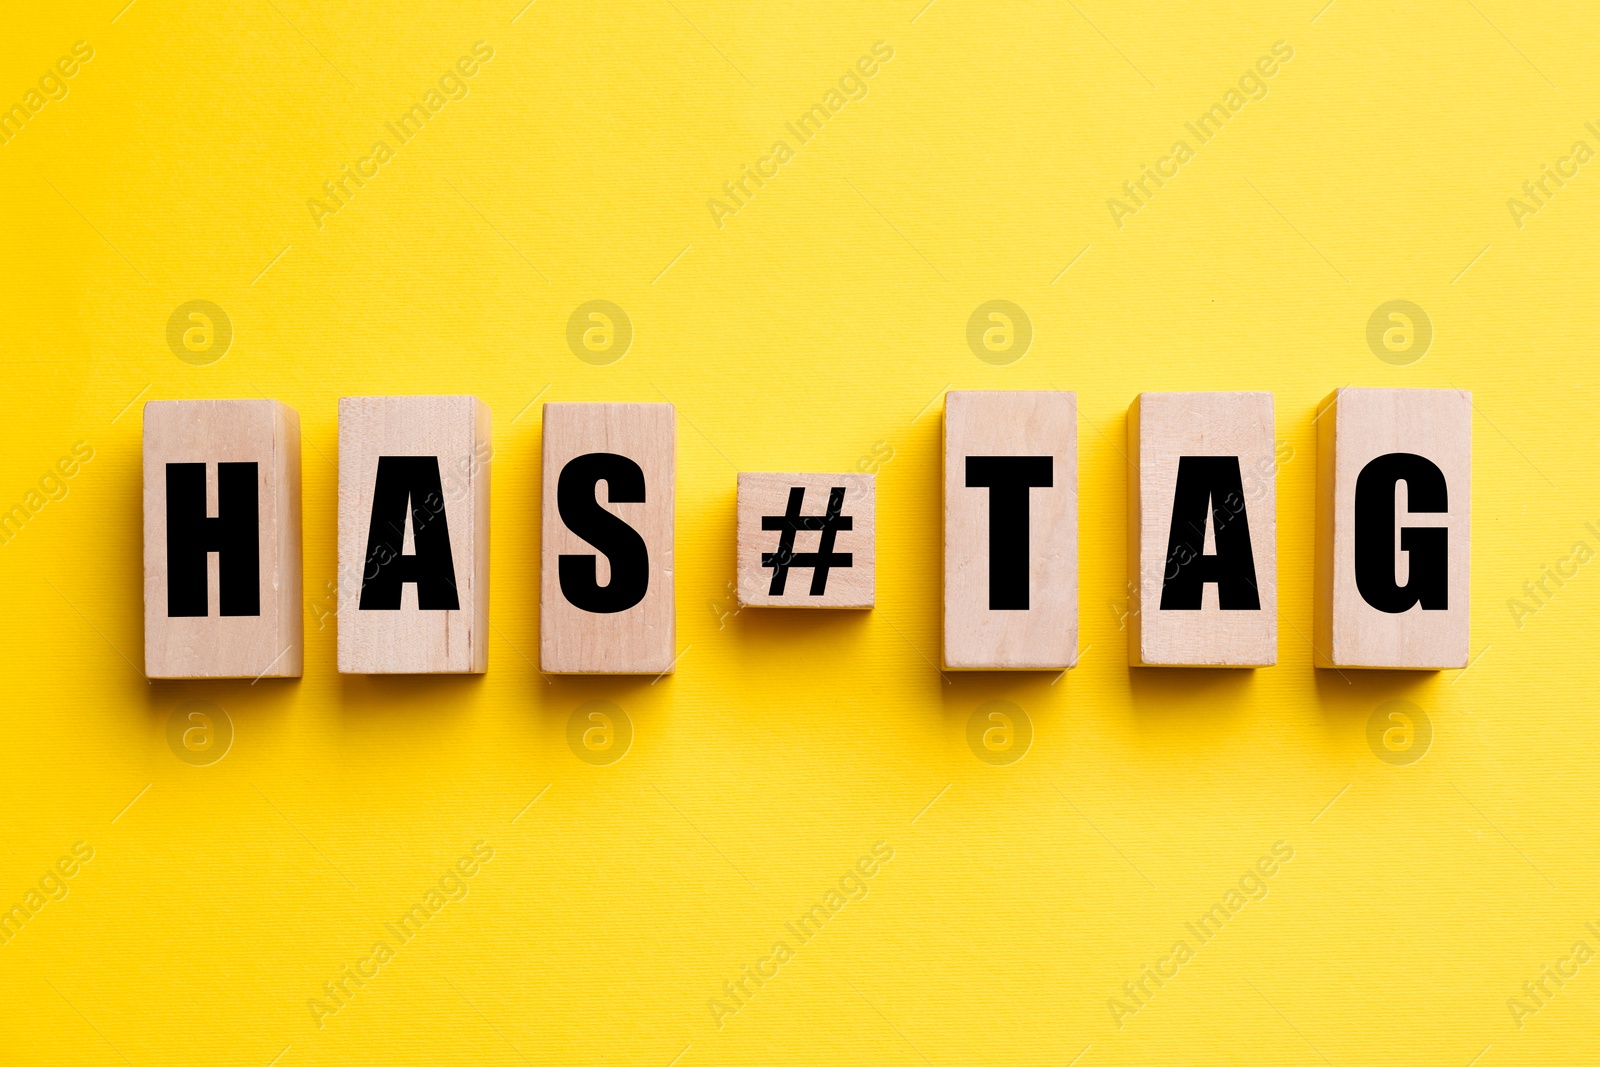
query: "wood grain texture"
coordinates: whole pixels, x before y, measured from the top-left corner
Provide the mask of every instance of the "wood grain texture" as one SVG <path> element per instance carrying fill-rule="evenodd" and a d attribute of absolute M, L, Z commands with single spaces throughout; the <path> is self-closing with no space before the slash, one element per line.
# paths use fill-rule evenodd
<path fill-rule="evenodd" d="M 145 674 L 151 678 L 300 677 L 303 660 L 300 427 L 296 411 L 273 400 L 151 401 L 144 406 L 143 476 Z M 219 518 L 218 463 L 256 463 L 259 615 L 222 615 L 219 553 L 206 553 L 206 615 L 174 618 L 169 613 L 167 464 L 204 464 L 206 516 Z"/>
<path fill-rule="evenodd" d="M 867 474 L 805 474 L 739 473 L 737 496 L 737 589 L 739 605 L 754 607 L 826 608 L 871 609 L 875 604 L 876 524 L 875 476 Z M 799 514 L 817 518 L 826 515 L 832 493 L 844 490 L 840 518 L 849 518 L 850 529 L 836 529 L 831 552 L 850 555 L 849 565 L 827 569 L 821 593 L 815 592 L 815 569 L 805 564 L 804 555 L 818 552 L 824 534 L 817 530 L 798 529 L 791 544 L 797 563 L 788 570 L 781 593 L 773 593 L 775 567 L 763 564 L 764 555 L 778 553 L 782 530 L 764 528 L 764 518 L 785 516 L 793 488 L 803 489 Z"/>
<path fill-rule="evenodd" d="M 1453 389 L 1389 389 L 1341 388 L 1325 399 L 1318 420 L 1318 459 L 1316 591 L 1313 638 L 1317 666 L 1344 668 L 1448 669 L 1467 666 L 1470 644 L 1471 393 Z M 1413 454 L 1431 462 L 1442 475 L 1448 510 L 1431 513 L 1414 510 L 1413 497 L 1424 489 L 1409 482 L 1373 502 L 1379 507 L 1395 506 L 1393 542 L 1385 535 L 1384 556 L 1392 559 L 1396 583 L 1409 585 L 1413 569 L 1442 567 L 1448 607 L 1431 609 L 1420 602 L 1401 612 L 1382 611 L 1367 599 L 1357 581 L 1356 495 L 1358 481 L 1375 459 L 1392 454 Z M 1406 529 L 1443 528 L 1445 560 L 1441 563 L 1429 545 L 1409 551 L 1401 544 Z"/>
<path fill-rule="evenodd" d="M 1130 663 L 1139 666 L 1268 667 L 1277 663 L 1277 519 L 1273 397 L 1265 392 L 1141 393 L 1129 410 L 1129 497 Z M 1233 522 L 1247 525 L 1258 608 L 1223 608 L 1217 582 L 1203 585 L 1199 610 L 1162 608 L 1164 585 L 1181 560 L 1216 553 L 1217 528 Z M 1180 463 L 1184 457 L 1221 457 L 1237 459 L 1238 490 L 1207 498 L 1204 528 L 1190 523 L 1177 540 L 1173 527 Z"/>
<path fill-rule="evenodd" d="M 491 420 L 489 407 L 473 396 L 342 397 L 339 402 L 338 553 L 339 557 L 338 670 L 343 673 L 382 674 L 484 673 L 488 649 Z M 441 523 L 446 527 L 458 608 L 420 608 L 417 582 L 402 584 L 398 611 L 362 607 L 363 586 L 397 546 L 403 555 L 413 555 L 419 524 Z M 372 523 L 381 457 L 422 457 L 436 460 L 440 501 L 427 489 L 420 500 L 412 496 L 396 519 L 380 516 L 383 538 L 399 538 L 374 547 Z M 395 532 L 395 522 L 408 523 Z"/>
<path fill-rule="evenodd" d="M 671 404 L 635 403 L 548 403 L 543 407 L 541 551 L 539 604 L 541 669 L 548 673 L 599 674 L 671 674 L 676 658 L 675 570 L 676 412 Z M 600 613 L 579 608 L 563 593 L 559 572 L 562 555 L 596 557 L 595 581 L 606 586 L 611 576 L 609 557 L 572 531 L 562 519 L 557 497 L 561 472 L 576 458 L 595 453 L 612 453 L 636 463 L 643 475 L 644 501 L 611 503 L 611 488 L 603 481 L 595 484 L 595 502 L 637 532 L 648 554 L 648 585 L 642 599 L 626 610 Z"/>
<path fill-rule="evenodd" d="M 1077 397 L 1073 392 L 1041 391 L 950 391 L 945 398 L 943 464 L 943 666 L 950 670 L 1063 669 L 1075 665 L 1078 653 L 1078 562 Z M 969 484 L 968 457 L 1045 457 L 1050 463 L 1049 484 L 1026 488 L 1027 525 L 1025 551 L 1026 607 L 996 608 L 991 595 L 993 488 Z"/>

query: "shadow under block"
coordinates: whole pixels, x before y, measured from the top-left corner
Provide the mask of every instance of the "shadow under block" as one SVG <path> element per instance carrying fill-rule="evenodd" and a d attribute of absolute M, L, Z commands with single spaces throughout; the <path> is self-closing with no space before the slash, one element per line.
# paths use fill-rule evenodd
<path fill-rule="evenodd" d="M 1317 666 L 1345 668 L 1449 669 L 1467 666 L 1470 638 L 1471 393 L 1450 389 L 1343 389 L 1333 392 L 1318 415 L 1318 465 L 1316 591 L 1313 641 Z"/>
<path fill-rule="evenodd" d="M 144 406 L 143 455 L 145 674 L 153 679 L 300 677 L 303 659 L 300 424 L 296 411 L 272 400 L 151 401 Z"/>
<path fill-rule="evenodd" d="M 1251 667 L 1275 665 L 1277 658 L 1276 462 L 1273 395 L 1262 392 L 1141 393 L 1129 410 L 1129 480 L 1130 664 L 1137 666 Z"/>
<path fill-rule="evenodd" d="M 737 593 L 740 606 L 768 607 L 872 609 L 875 602 L 875 477 L 868 474 L 797 474 L 739 473 L 737 480 Z"/>
<path fill-rule="evenodd" d="M 548 403 L 543 407 L 542 522 L 540 601 L 540 659 L 543 672 L 586 674 L 671 674 L 676 657 L 674 577 L 676 409 L 669 403 Z"/>
<path fill-rule="evenodd" d="M 338 549 L 339 568 L 337 634 L 339 672 L 364 674 L 483 673 L 487 668 L 491 427 L 490 408 L 473 396 L 341 397 L 339 404 Z"/>
<path fill-rule="evenodd" d="M 942 665 L 950 670 L 1064 669 L 1075 665 L 1078 653 L 1078 574 L 1076 394 L 1057 391 L 950 391 L 945 396 L 943 482 L 944 536 L 943 624 Z"/>

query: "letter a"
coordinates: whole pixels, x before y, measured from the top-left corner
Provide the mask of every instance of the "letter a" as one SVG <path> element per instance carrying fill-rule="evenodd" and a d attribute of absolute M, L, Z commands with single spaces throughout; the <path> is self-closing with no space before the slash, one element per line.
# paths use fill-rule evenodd
<path fill-rule="evenodd" d="M 379 456 L 359 610 L 400 611 L 403 586 L 407 583 L 417 583 L 417 607 L 422 610 L 459 610 L 455 571 L 437 456 Z M 415 554 L 402 554 L 408 511 L 415 549 Z"/>

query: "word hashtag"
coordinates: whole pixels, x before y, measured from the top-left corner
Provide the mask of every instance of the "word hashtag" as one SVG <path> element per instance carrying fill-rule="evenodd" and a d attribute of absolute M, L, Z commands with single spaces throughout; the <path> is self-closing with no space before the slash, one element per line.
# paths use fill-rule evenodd
<path fill-rule="evenodd" d="M 774 569 L 768 593 L 773 597 L 784 594 L 788 572 L 791 567 L 811 568 L 813 572 L 809 596 L 824 596 L 830 568 L 853 566 L 853 553 L 836 553 L 834 549 L 837 530 L 853 530 L 853 518 L 841 515 L 846 489 L 842 487 L 831 487 L 825 514 L 809 516 L 800 514 L 806 488 L 794 485 L 790 491 L 785 515 L 762 517 L 762 530 L 781 530 L 777 552 L 762 553 L 760 565 Z M 818 551 L 806 553 L 794 553 L 795 536 L 799 530 L 820 531 Z"/>

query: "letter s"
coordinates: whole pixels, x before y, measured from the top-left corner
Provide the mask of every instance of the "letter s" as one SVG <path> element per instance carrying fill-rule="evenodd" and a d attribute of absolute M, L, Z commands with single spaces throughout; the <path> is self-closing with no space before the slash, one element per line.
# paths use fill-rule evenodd
<path fill-rule="evenodd" d="M 632 459 L 613 453 L 590 453 L 576 457 L 564 466 L 558 479 L 557 502 L 560 517 L 569 530 L 605 554 L 611 565 L 610 582 L 604 587 L 597 585 L 597 559 L 593 554 L 561 554 L 558 561 L 559 586 L 566 599 L 581 610 L 602 614 L 626 611 L 643 601 L 649 587 L 649 556 L 646 544 L 637 531 L 597 502 L 595 491 L 599 481 L 607 481 L 610 503 L 644 503 L 647 496 L 643 471 Z"/>

